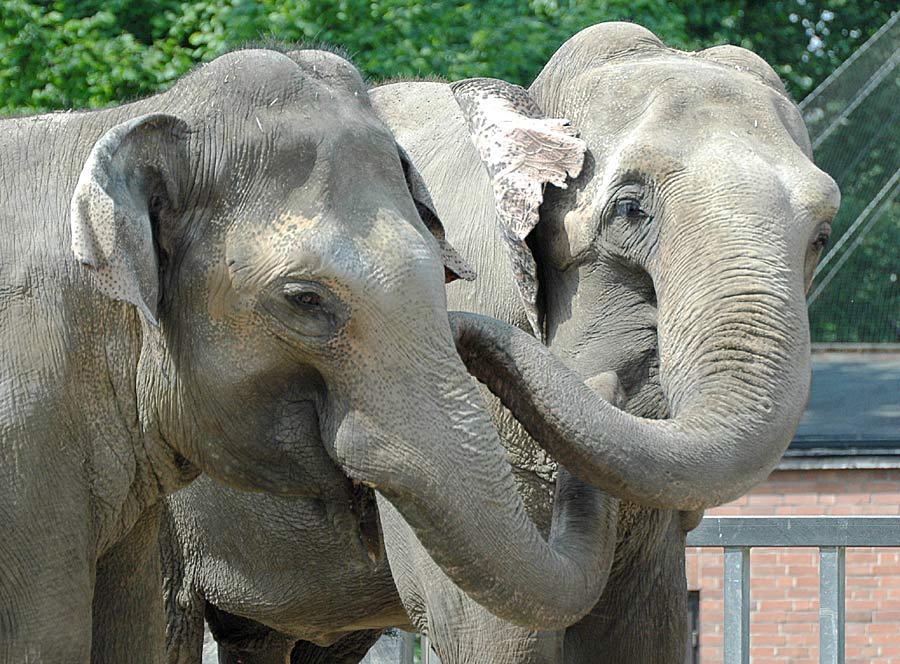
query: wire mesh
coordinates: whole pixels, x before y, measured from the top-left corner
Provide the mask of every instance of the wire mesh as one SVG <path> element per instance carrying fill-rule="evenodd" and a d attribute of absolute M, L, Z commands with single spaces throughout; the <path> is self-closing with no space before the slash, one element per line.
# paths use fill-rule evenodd
<path fill-rule="evenodd" d="M 820 342 L 900 342 L 900 171 L 900 13 L 896 13 L 885 25 L 800 104 L 810 135 L 817 164 L 835 179 L 842 191 L 841 208 L 834 225 L 832 241 L 816 272 L 816 277 L 808 299 L 812 340 Z"/>

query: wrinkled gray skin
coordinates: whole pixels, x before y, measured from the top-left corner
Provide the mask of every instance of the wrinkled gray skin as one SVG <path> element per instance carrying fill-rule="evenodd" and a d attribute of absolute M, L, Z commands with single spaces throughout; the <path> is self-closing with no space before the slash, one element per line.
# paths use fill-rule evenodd
<path fill-rule="evenodd" d="M 627 24 L 603 24 L 580 33 L 561 48 L 529 91 L 549 118 L 568 118 L 588 145 L 584 169 L 565 191 L 549 187 L 538 217 L 540 182 L 560 181 L 558 159 L 569 159 L 572 139 L 559 122 L 536 123 L 522 92 L 495 82 L 394 84 L 371 92 L 375 105 L 424 174 L 451 239 L 481 274 L 474 284 L 451 284 L 448 296 L 453 307 L 489 314 L 539 335 L 576 373 L 565 373 L 536 351 L 501 332 L 492 345 L 490 325 L 454 319 L 458 346 L 471 371 L 498 393 L 553 456 L 546 454 L 496 400 L 490 401 L 529 514 L 546 534 L 587 527 L 591 519 L 559 519 L 559 501 L 552 500 L 557 457 L 574 473 L 626 501 L 618 512 L 617 533 L 601 542 L 600 565 L 614 563 L 592 613 L 570 629 L 540 632 L 514 627 L 474 603 L 438 569 L 394 509 L 379 500 L 390 564 L 404 605 L 414 625 L 432 637 L 444 662 L 680 662 L 685 631 L 684 536 L 706 507 L 731 500 L 768 474 L 792 436 L 809 390 L 808 339 L 804 294 L 839 200 L 833 181 L 813 166 L 805 127 L 772 70 L 751 52 L 726 46 L 690 55 L 665 48 L 649 31 Z M 210 482 L 208 495 L 195 494 L 192 509 L 207 516 L 206 539 L 222 535 L 211 557 L 220 556 L 239 521 L 268 533 L 267 545 L 245 553 L 254 566 L 206 565 L 205 582 L 213 592 L 242 594 L 244 616 L 266 619 L 260 607 L 273 600 L 294 602 L 293 616 L 303 615 L 305 595 L 314 599 L 304 621 L 318 613 L 345 629 L 357 607 L 363 562 L 333 561 L 348 592 L 332 586 L 335 601 L 328 606 L 322 557 L 289 535 L 296 522 L 288 506 L 224 504 Z M 631 414 L 669 420 L 655 423 L 619 414 L 592 400 L 577 376 L 601 392 L 610 370 L 622 376 Z M 384 568 L 368 578 L 377 590 L 370 614 L 386 620 Z M 264 565 L 285 561 L 275 584 L 265 583 Z M 537 386 L 546 375 L 551 384 L 513 394 L 507 387 L 520 381 Z M 616 500 L 600 500 L 608 515 L 616 513 Z M 484 124 L 477 116 L 493 109 L 501 114 Z M 491 144 L 510 159 L 491 162 Z M 240 661 L 269 661 L 245 650 Z M 484 141 L 476 148 L 471 134 L 484 130 Z M 513 111 L 524 110 L 533 117 L 517 120 Z M 298 636 L 303 624 L 284 631 Z M 282 638 L 257 626 L 257 633 Z"/>
<path fill-rule="evenodd" d="M 462 84 L 400 83 L 372 91 L 374 104 L 423 174 L 454 245 L 472 262 L 480 277 L 475 284 L 448 286 L 449 307 L 487 314 L 530 330 L 527 261 L 521 254 L 530 248 L 537 263 L 537 330 L 552 351 L 587 382 L 602 372 L 616 371 L 626 389 L 628 413 L 666 421 L 622 437 L 618 446 L 607 446 L 597 414 L 584 409 L 580 432 L 558 432 L 567 445 L 553 445 L 546 428 L 519 417 L 555 458 L 576 475 L 622 499 L 611 576 L 592 613 L 563 633 L 537 633 L 505 624 L 465 598 L 428 559 L 393 509 L 382 510 L 387 552 L 401 596 L 415 626 L 431 635 L 444 662 L 672 663 L 683 659 L 685 627 L 684 536 L 706 508 L 735 498 L 769 473 L 794 432 L 808 393 L 809 357 L 805 294 L 840 199 L 834 182 L 814 166 L 805 126 L 774 72 L 753 53 L 729 45 L 691 54 L 670 49 L 640 26 L 612 23 L 587 28 L 561 47 L 528 91 L 547 117 L 568 119 L 588 145 L 583 172 L 567 190 L 549 188 L 526 247 L 502 240 L 510 226 L 509 215 L 494 215 L 492 190 L 507 187 L 490 161 L 490 147 L 510 137 L 523 145 L 520 169 L 533 164 L 529 140 L 498 121 L 479 146 L 487 170 L 465 136 L 478 107 L 471 104 L 492 82 Z M 495 412 L 531 518 L 546 528 L 550 521 L 553 463 L 494 400 Z M 532 409 L 545 410 L 539 393 Z M 587 431 L 583 446 L 571 443 Z"/>
<path fill-rule="evenodd" d="M 315 497 L 335 523 L 351 505 L 357 542 L 374 540 L 364 532 L 372 498 L 346 478 L 377 486 L 399 509 L 449 575 L 502 615 L 529 625 L 552 624 L 584 614 L 596 593 L 588 574 L 595 556 L 591 538 L 577 532 L 548 546 L 524 515 L 508 465 L 477 388 L 457 354 L 444 297 L 445 273 L 463 275 L 468 269 L 444 240 L 419 177 L 373 112 L 360 76 L 347 62 L 325 51 L 278 52 L 250 50 L 224 56 L 184 78 L 166 93 L 115 109 L 4 120 L 0 125 L 0 224 L 0 355 L 3 359 L 0 464 L 0 662 L 158 662 L 164 650 L 156 536 L 159 500 L 203 471 L 233 486 Z M 545 602 L 549 587 L 572 589 L 556 602 Z M 483 535 L 500 532 L 501 545 Z"/>

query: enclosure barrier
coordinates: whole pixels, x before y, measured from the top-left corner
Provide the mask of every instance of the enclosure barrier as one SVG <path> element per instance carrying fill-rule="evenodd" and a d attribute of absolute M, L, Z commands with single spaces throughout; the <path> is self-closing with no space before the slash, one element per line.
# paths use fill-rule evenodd
<path fill-rule="evenodd" d="M 820 606 L 819 611 L 819 660 L 821 664 L 843 664 L 845 660 L 845 551 L 847 547 L 900 547 L 900 517 L 873 517 L 707 517 L 687 536 L 687 547 L 724 547 L 724 664 L 750 664 L 750 638 L 749 629 L 750 613 L 749 554 L 752 547 L 815 547 L 819 549 Z"/>
<path fill-rule="evenodd" d="M 845 643 L 845 551 L 847 547 L 900 547 L 900 517 L 706 517 L 687 537 L 687 547 L 722 547 L 724 551 L 724 664 L 750 664 L 750 594 L 749 563 L 750 549 L 756 547 L 815 547 L 819 549 L 820 561 L 819 656 L 821 664 L 843 664 Z M 441 664 L 426 639 L 404 632 L 401 637 L 400 664 L 414 664 L 417 641 L 421 651 L 420 664 Z"/>

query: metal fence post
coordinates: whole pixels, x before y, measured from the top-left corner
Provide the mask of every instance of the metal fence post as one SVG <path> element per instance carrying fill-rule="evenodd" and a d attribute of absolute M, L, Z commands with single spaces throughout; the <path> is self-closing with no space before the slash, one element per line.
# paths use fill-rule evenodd
<path fill-rule="evenodd" d="M 845 658 L 845 548 L 833 546 L 820 547 L 820 587 L 819 636 L 820 664 L 844 664 Z"/>
<path fill-rule="evenodd" d="M 749 557 L 750 551 L 749 547 L 725 547 L 724 560 L 725 569 L 724 596 L 724 664 L 749 664 Z"/>
<path fill-rule="evenodd" d="M 413 664 L 415 658 L 414 654 L 416 638 L 414 634 L 403 631 L 401 639 L 400 664 Z"/>

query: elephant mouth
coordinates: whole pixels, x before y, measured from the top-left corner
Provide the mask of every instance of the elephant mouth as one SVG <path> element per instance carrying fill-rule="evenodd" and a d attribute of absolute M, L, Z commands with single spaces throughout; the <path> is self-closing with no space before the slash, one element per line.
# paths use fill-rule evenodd
<path fill-rule="evenodd" d="M 382 559 L 384 552 L 383 538 L 375 494 L 374 490 L 357 481 L 348 479 L 349 483 L 350 507 L 357 530 L 356 534 L 363 549 L 371 562 L 376 563 Z"/>
<path fill-rule="evenodd" d="M 322 405 L 308 394 L 294 395 L 281 401 L 273 435 L 273 443 L 288 459 L 298 449 L 308 449 L 316 445 L 321 454 L 315 456 L 316 463 L 312 463 L 305 456 L 300 462 L 310 469 L 311 477 L 305 477 L 303 483 L 307 490 L 333 505 L 333 510 L 346 514 L 349 510 L 352 535 L 359 545 L 361 554 L 374 564 L 383 558 L 383 540 L 374 490 L 349 477 L 344 468 L 334 460 L 326 435 L 323 439 Z"/>

